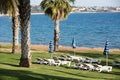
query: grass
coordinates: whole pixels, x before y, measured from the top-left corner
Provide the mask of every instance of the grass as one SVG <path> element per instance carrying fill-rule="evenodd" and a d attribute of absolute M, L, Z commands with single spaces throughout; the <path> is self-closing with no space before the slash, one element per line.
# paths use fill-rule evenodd
<path fill-rule="evenodd" d="M 120 68 L 114 67 L 113 66 L 113 71 L 108 73 L 106 72 L 98 73 L 100 72 L 94 71 L 78 70 L 64 67 L 49 66 L 47 65 L 35 64 L 33 63 L 31 68 L 25 68 L 17 66 L 19 65 L 20 54 L 10 54 L 10 52 L 0 51 L 0 80 L 120 80 Z M 79 56 L 89 57 L 98 58 L 102 59 L 102 65 L 105 65 L 105 58 L 101 51 L 87 51 L 83 53 L 82 52 L 78 53 L 76 51 L 76 55 Z M 46 51 L 32 51 L 32 62 L 34 62 L 38 57 L 45 58 L 50 58 L 50 54 Z M 109 56 L 109 65 L 112 65 L 113 60 L 120 60 L 120 52 L 111 52 Z M 60 51 L 55 53 L 54 52 L 53 56 L 58 56 L 62 54 L 68 55 L 66 54 L 73 55 L 73 52 L 67 51 Z"/>

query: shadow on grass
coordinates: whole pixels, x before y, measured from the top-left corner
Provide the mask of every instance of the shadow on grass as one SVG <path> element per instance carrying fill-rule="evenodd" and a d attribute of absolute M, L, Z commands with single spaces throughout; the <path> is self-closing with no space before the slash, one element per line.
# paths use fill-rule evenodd
<path fill-rule="evenodd" d="M 80 77 L 89 78 L 94 78 L 92 79 L 96 78 L 94 76 L 90 76 L 81 74 L 76 73 L 68 72 L 61 70 L 59 70 L 49 69 L 57 72 L 59 72 L 67 74 L 76 76 Z M 82 71 L 84 70 L 79 70 Z"/>
<path fill-rule="evenodd" d="M 1 63 L 0 61 L 0 64 L 7 65 L 15 67 L 19 67 L 19 65 L 7 63 Z"/>
<path fill-rule="evenodd" d="M 34 73 L 30 71 L 20 70 L 14 70 L 4 69 L 0 68 L 0 80 L 13 80 L 14 78 L 18 78 L 15 80 L 27 80 L 25 79 L 30 80 L 79 80 L 81 79 L 71 78 L 61 77 L 56 75 L 56 74 L 53 76 L 54 75 L 42 74 L 42 72 L 38 73 Z M 83 74 L 74 73 L 66 71 L 61 70 L 49 69 L 47 70 L 59 72 L 65 74 L 71 75 L 79 77 L 87 78 L 90 79 L 88 78 L 93 79 L 97 79 L 96 76 L 91 76 Z M 103 73 L 103 72 L 99 74 L 110 74 L 119 76 L 120 74 L 120 72 L 118 71 L 113 71 L 115 72 L 105 73 Z M 3 64 L 12 66 L 17 67 L 19 66 L 17 65 L 5 63 L 1 63 Z M 106 78 L 104 78 L 106 77 L 102 78 L 103 77 L 99 78 L 101 79 L 110 80 Z M 88 71 L 88 73 L 92 73 L 90 72 Z M 81 69 L 80 71 L 82 71 Z M 7 79 L 8 78 L 10 79 Z"/>
<path fill-rule="evenodd" d="M 54 69 L 49 69 L 57 72 L 61 72 L 61 73 L 69 74 L 70 75 L 78 76 L 78 77 L 91 78 L 91 79 L 97 79 L 96 76 L 89 76 L 89 75 L 77 74 L 77 73 L 67 72 L 62 70 L 54 70 Z M 119 71 L 112 71 L 112 72 L 101 72 L 100 74 L 103 74 L 104 75 L 104 74 L 112 74 L 112 75 L 116 75 L 119 76 L 120 75 L 120 72 Z M 102 77 L 98 79 L 106 79 L 109 80 L 109 79 L 106 78 L 103 78 Z M 88 73 L 92 73 L 88 71 Z M 80 70 L 80 71 L 83 71 L 83 70 Z M 95 72 L 95 71 L 92 71 L 92 72 Z M 98 73 L 99 73 L 99 72 Z M 111 80 L 111 79 L 110 80 Z"/>
<path fill-rule="evenodd" d="M 99 58 L 103 56 L 102 52 L 101 54 L 89 52 L 90 53 L 86 52 L 88 53 L 83 52 L 85 53 L 78 52 L 75 52 L 76 56 L 82 56 L 95 58 Z M 63 53 L 69 53 L 67 54 L 73 55 L 74 54 L 73 51 L 57 51 Z"/>
<path fill-rule="evenodd" d="M 85 79 L 90 80 L 88 79 L 93 80 L 114 80 L 112 79 L 111 79 L 103 77 L 102 77 L 97 76 L 99 77 L 95 76 L 88 75 L 90 74 L 92 73 L 88 71 L 88 72 L 89 74 L 88 74 L 84 75 L 86 74 L 76 73 L 68 72 L 61 70 L 54 70 L 53 68 L 53 71 L 60 72 L 64 74 L 75 75 L 73 76 L 83 77 L 84 79 L 85 80 Z M 114 72 L 110 73 L 112 72 L 109 73 L 107 72 L 103 72 L 98 74 L 104 74 L 102 75 L 106 74 L 110 74 L 119 76 L 119 73 Z M 79 70 L 82 72 L 84 70 Z M 52 70 L 51 68 L 50 70 Z M 98 73 L 98 72 L 97 71 L 97 73 Z M 80 79 L 79 78 L 79 80 L 80 80 Z M 83 80 L 83 79 L 82 78 L 82 80 Z"/>
<path fill-rule="evenodd" d="M 107 73 L 105 74 L 110 74 L 120 76 L 120 72 L 109 72 L 111 73 Z"/>
<path fill-rule="evenodd" d="M 38 74 L 38 73 L 34 73 L 30 71 L 23 71 L 23 70 L 8 70 L 8 69 L 0 69 L 0 75 L 1 77 L 0 77 L 0 80 L 8 80 L 7 78 L 9 78 L 9 80 L 13 80 L 14 78 L 16 78 L 16 80 L 78 80 L 78 79 L 74 79 L 74 78 L 65 78 L 65 77 L 59 77 L 59 76 L 51 76 L 51 75 L 47 75 L 47 74 L 41 74 L 41 73 Z M 79 80 L 80 80 L 80 79 Z"/>
<path fill-rule="evenodd" d="M 109 58 L 113 60 L 119 59 L 120 61 L 120 54 L 109 54 Z"/>

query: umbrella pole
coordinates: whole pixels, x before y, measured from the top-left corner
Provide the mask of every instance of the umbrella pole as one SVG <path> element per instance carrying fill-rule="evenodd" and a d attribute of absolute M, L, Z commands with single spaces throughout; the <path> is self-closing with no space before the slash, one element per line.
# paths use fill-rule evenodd
<path fill-rule="evenodd" d="M 106 66 L 108 66 L 108 55 L 106 55 Z"/>
<path fill-rule="evenodd" d="M 51 60 L 52 58 L 52 52 L 51 54 Z"/>
<path fill-rule="evenodd" d="M 73 47 L 74 55 L 75 57 L 75 49 Z"/>

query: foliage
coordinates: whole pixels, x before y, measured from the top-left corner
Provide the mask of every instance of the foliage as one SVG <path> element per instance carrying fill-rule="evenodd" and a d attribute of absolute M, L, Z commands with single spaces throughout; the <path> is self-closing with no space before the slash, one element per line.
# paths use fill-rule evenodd
<path fill-rule="evenodd" d="M 18 11 L 18 7 L 19 3 L 18 0 L 0 0 L 0 12 L 6 14 L 7 12 L 9 16 L 15 16 L 15 12 Z"/>
<path fill-rule="evenodd" d="M 49 16 L 53 21 L 57 20 L 61 20 L 67 17 L 67 15 L 71 12 L 72 8 L 70 4 L 70 2 L 74 2 L 74 0 L 43 0 L 40 5 L 43 10 L 44 10 L 45 14 Z"/>

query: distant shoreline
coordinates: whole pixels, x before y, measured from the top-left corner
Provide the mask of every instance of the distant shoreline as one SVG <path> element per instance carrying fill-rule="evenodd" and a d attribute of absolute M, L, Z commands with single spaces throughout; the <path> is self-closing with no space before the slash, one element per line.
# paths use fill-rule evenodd
<path fill-rule="evenodd" d="M 78 13 L 83 14 L 96 13 L 120 13 L 120 12 L 72 12 L 69 14 L 75 14 L 77 13 L 80 14 Z M 38 15 L 42 14 L 42 15 L 46 13 L 31 13 L 31 15 Z M 0 14 L 0 17 L 5 16 L 9 16 L 5 14 L 6 15 L 2 14 Z"/>
<path fill-rule="evenodd" d="M 120 13 L 120 12 L 72 12 L 69 14 L 75 14 L 77 13 L 80 14 L 78 13 L 83 14 L 96 13 Z M 31 13 L 31 15 L 35 15 L 44 14 L 46 13 Z"/>
<path fill-rule="evenodd" d="M 31 15 L 36 15 L 43 14 L 45 13 L 31 13 Z"/>
<path fill-rule="evenodd" d="M 4 16 L 8 16 L 6 15 L 0 14 L 0 17 Z"/>

